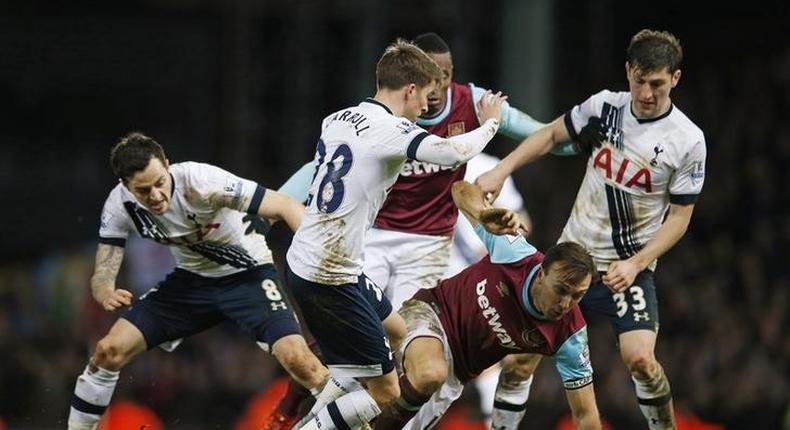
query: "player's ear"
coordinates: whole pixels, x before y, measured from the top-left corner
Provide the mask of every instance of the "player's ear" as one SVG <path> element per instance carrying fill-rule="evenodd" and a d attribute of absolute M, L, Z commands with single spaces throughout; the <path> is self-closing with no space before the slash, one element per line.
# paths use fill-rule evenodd
<path fill-rule="evenodd" d="M 672 73 L 671 82 L 671 87 L 674 88 L 678 83 L 681 77 L 681 70 L 679 69 Z"/>
<path fill-rule="evenodd" d="M 170 166 L 169 159 L 166 158 L 165 161 L 164 166 L 166 170 L 168 170 Z"/>
<path fill-rule="evenodd" d="M 416 91 L 417 91 L 417 87 L 415 83 L 410 83 L 405 87 L 406 89 L 405 94 L 406 98 L 409 98 L 414 96 Z"/>

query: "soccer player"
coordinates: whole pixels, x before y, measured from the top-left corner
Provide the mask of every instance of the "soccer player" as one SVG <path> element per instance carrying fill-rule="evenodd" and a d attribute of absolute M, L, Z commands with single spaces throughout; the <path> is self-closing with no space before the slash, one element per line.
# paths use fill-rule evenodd
<path fill-rule="evenodd" d="M 448 269 L 443 278 L 454 276 L 487 255 L 487 249 L 478 237 L 469 221 L 464 217 L 458 217 L 454 229 L 453 239 L 448 262 Z M 496 429 L 498 423 L 493 422 L 493 416 L 501 417 L 506 412 L 494 407 L 495 405 L 504 406 L 501 400 L 496 402 L 497 381 L 500 375 L 501 366 L 497 364 L 482 373 L 472 381 L 477 392 L 480 412 L 487 426 L 493 425 Z M 522 225 L 527 232 L 531 229 L 531 223 L 523 199 L 512 178 L 508 178 L 505 182 L 502 191 L 492 205 L 514 211 L 518 214 Z M 481 174 L 491 169 L 501 160 L 497 157 L 486 153 L 480 153 L 467 162 L 464 180 L 472 182 Z M 521 385 L 526 401 L 531 385 L 529 381 Z M 305 393 L 305 398 L 310 398 L 309 393 Z M 299 385 L 294 382 L 295 387 Z"/>
<path fill-rule="evenodd" d="M 366 237 L 364 273 L 382 289 L 396 309 L 419 289 L 433 287 L 448 271 L 454 230 L 458 216 L 450 191 L 453 182 L 464 179 L 467 164 L 453 167 L 445 167 L 410 158 L 403 166 L 374 223 Z M 428 108 L 417 120 L 417 124 L 432 134 L 449 137 L 480 127 L 476 105 L 487 91 L 474 85 L 454 82 L 452 57 L 449 47 L 437 33 L 425 33 L 415 37 L 414 43 L 435 60 L 442 70 L 442 78 L 438 87 L 428 95 Z M 545 125 L 506 103 L 503 106 L 499 133 L 520 141 Z M 487 418 L 492 414 L 490 396 L 481 396 L 481 410 Z M 490 392 L 493 388 L 493 378 L 476 382 L 481 392 Z M 569 144 L 557 146 L 553 152 L 559 156 L 572 151 Z M 528 396 L 529 384 L 522 386 Z"/>
<path fill-rule="evenodd" d="M 316 152 L 316 170 L 302 224 L 295 234 L 286 256 L 289 268 L 288 279 L 308 328 L 317 341 L 325 361 L 335 378 L 363 378 L 367 386 L 367 390 L 352 390 L 324 406 L 321 396 L 302 428 L 308 429 L 353 428 L 368 422 L 380 413 L 380 408 L 399 397 L 398 381 L 384 329 L 405 334 L 405 325 L 379 288 L 363 274 L 363 246 L 365 234 L 407 158 L 447 166 L 458 166 L 480 152 L 497 131 L 503 98 L 496 94 L 483 97 L 478 111 L 482 126 L 468 133 L 446 138 L 431 135 L 412 122 L 427 109 L 427 98 L 443 75 L 439 67 L 424 51 L 409 43 L 397 41 L 385 50 L 376 67 L 377 92 L 374 97 L 330 115 L 324 120 Z"/>
<path fill-rule="evenodd" d="M 654 352 L 659 324 L 658 308 L 653 275 L 659 257 L 669 250 L 685 233 L 704 180 L 706 149 L 703 133 L 670 99 L 670 91 L 680 82 L 682 49 L 677 37 L 665 31 L 642 30 L 633 36 L 628 47 L 625 69 L 629 92 L 600 91 L 525 140 L 495 168 L 477 179 L 484 191 L 497 193 L 504 179 L 516 169 L 548 152 L 552 146 L 571 137 L 587 149 L 589 157 L 586 172 L 570 216 L 559 240 L 579 242 L 590 250 L 602 277 L 581 302 L 585 311 L 596 312 L 607 316 L 617 334 L 621 357 L 631 374 L 640 408 L 651 429 L 675 428 L 671 392 L 667 377 Z"/>
<path fill-rule="evenodd" d="M 419 289 L 435 285 L 447 271 L 453 233 L 458 214 L 450 193 L 452 183 L 464 178 L 467 165 L 442 166 L 411 158 L 402 166 L 397 180 L 393 186 L 367 235 L 365 245 L 365 272 L 384 292 L 396 308 Z M 445 41 L 435 33 L 426 33 L 416 36 L 413 42 L 435 60 L 442 70 L 442 78 L 438 87 L 428 95 L 428 108 L 417 120 L 417 125 L 438 136 L 451 137 L 480 127 L 476 105 L 487 91 L 474 85 L 453 82 L 453 66 L 451 53 Z M 502 107 L 502 119 L 498 132 L 520 141 L 544 125 L 506 103 Z M 558 152 L 566 148 L 558 146 Z"/>
<path fill-rule="evenodd" d="M 461 180 L 452 186 L 452 195 L 457 206 L 474 227 L 475 231 L 487 248 L 489 255 L 451 278 L 442 281 L 434 288 L 422 289 L 398 311 L 407 323 L 408 333 L 401 345 L 399 357 L 405 373 L 400 377 L 401 397 L 378 418 L 375 428 L 381 430 L 430 428 L 462 393 L 463 385 L 489 367 L 511 354 L 510 360 L 519 360 L 519 354 L 530 352 L 553 356 L 564 385 L 577 429 L 601 429 L 592 382 L 592 369 L 589 359 L 586 325 L 577 304 L 587 291 L 596 272 L 591 255 L 577 243 L 566 242 L 555 245 L 542 255 L 521 236 L 491 235 L 488 220 L 502 212 L 515 217 L 513 212 L 492 208 L 486 203 L 481 189 Z M 499 381 L 499 391 L 521 396 L 518 386 L 526 382 L 521 374 L 503 372 Z M 506 428 L 515 428 L 516 422 L 506 423 Z"/>
<path fill-rule="evenodd" d="M 69 429 L 90 429 L 96 424 L 109 403 L 123 367 L 141 353 L 157 346 L 172 347 L 182 338 L 201 332 L 225 320 L 232 321 L 254 336 L 260 348 L 272 353 L 295 380 L 317 395 L 327 379 L 328 371 L 308 348 L 290 305 L 284 297 L 265 237 L 258 234 L 246 234 L 242 219 L 245 213 L 283 220 L 294 230 L 300 225 L 303 205 L 288 197 L 211 165 L 189 162 L 170 164 L 161 146 L 153 139 L 140 133 L 129 133 L 111 150 L 110 163 L 120 182 L 110 193 L 103 207 L 94 274 L 91 279 L 92 295 L 105 311 L 113 311 L 130 306 L 98 343 L 89 363 L 77 380 L 68 421 Z M 115 285 L 123 258 L 125 241 L 131 232 L 170 247 L 177 261 L 177 268 L 161 282 L 133 303 L 132 293 Z"/>

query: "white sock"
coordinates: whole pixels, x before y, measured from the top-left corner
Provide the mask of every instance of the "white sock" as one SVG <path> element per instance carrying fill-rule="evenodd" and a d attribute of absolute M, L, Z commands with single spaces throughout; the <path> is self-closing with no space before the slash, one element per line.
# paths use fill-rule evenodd
<path fill-rule="evenodd" d="M 500 380 L 496 391 L 492 416 L 492 429 L 500 430 L 511 429 L 517 429 L 520 422 L 525 414 L 526 404 L 528 399 L 531 386 L 533 379 L 533 375 L 525 381 L 516 383 L 507 383 L 502 381 L 501 375 Z"/>
<path fill-rule="evenodd" d="M 650 430 L 654 430 L 675 429 L 673 413 L 671 390 L 663 369 L 659 366 L 659 374 L 651 380 L 647 381 L 641 381 L 632 377 L 634 383 L 640 410 L 645 418 Z"/>
<path fill-rule="evenodd" d="M 491 416 L 493 412 L 493 407 L 498 380 L 501 372 L 501 367 L 497 366 L 498 367 L 485 372 L 473 380 L 479 396 L 480 406 L 480 413 L 484 416 L 486 423 L 486 428 L 490 427 Z"/>
<path fill-rule="evenodd" d="M 119 372 L 99 368 L 95 371 L 91 371 L 89 364 L 77 380 L 71 405 L 68 421 L 69 429 L 89 429 L 97 423 L 110 401 L 119 377 Z"/>
<path fill-rule="evenodd" d="M 307 422 L 301 427 L 296 427 L 304 430 L 332 430 L 342 428 L 358 428 L 368 423 L 381 413 L 380 409 L 373 398 L 364 390 L 360 390 L 344 395 L 320 410 L 313 419 Z"/>
<path fill-rule="evenodd" d="M 317 413 L 331 403 L 341 397 L 349 393 L 363 389 L 362 385 L 353 378 L 329 376 L 328 380 L 324 385 L 321 391 L 316 397 L 316 402 L 306 416 L 301 419 L 294 427 L 298 428 L 316 417 Z"/>

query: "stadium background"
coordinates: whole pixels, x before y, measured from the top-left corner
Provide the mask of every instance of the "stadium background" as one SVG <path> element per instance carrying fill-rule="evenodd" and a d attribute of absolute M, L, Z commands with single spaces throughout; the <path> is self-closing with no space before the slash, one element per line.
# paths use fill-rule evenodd
<path fill-rule="evenodd" d="M 191 160 L 210 162 L 274 188 L 311 157 L 322 117 L 374 92 L 374 64 L 386 44 L 397 37 L 437 30 L 452 46 L 456 80 L 505 91 L 516 106 L 542 120 L 550 120 L 601 88 L 625 89 L 624 51 L 631 34 L 645 27 L 670 30 L 682 39 L 686 55 L 681 82 L 672 100 L 706 132 L 708 155 L 706 185 L 687 235 L 660 263 L 657 277 L 663 322 L 657 352 L 668 371 L 678 410 L 730 428 L 787 428 L 790 350 L 788 334 L 790 214 L 790 46 L 786 31 L 787 6 L 781 2 L 752 2 L 726 7 L 705 2 L 550 1 L 301 1 L 139 0 L 109 7 L 86 1 L 4 1 L 0 6 L 0 119 L 0 192 L 3 198 L 0 227 L 0 416 L 8 428 L 33 429 L 63 428 L 74 381 L 95 342 L 115 319 L 91 302 L 89 287 L 100 207 L 114 183 L 107 161 L 110 146 L 131 129 L 144 131 L 162 142 L 172 162 Z M 174 353 L 150 352 L 123 371 L 115 400 L 132 400 L 153 409 L 168 429 L 231 428 L 250 399 L 281 373 L 272 360 L 236 330 L 221 327 L 190 340 Z M 568 214 L 583 171 L 582 159 L 548 158 L 518 172 L 516 178 L 535 223 L 532 240 L 542 248 L 556 240 Z M 619 429 L 641 428 L 643 423 L 607 324 L 591 321 L 591 336 L 598 402 L 605 419 Z M 552 366 L 543 364 L 533 389 L 524 428 L 551 428 L 568 407 Z M 170 259 L 164 249 L 131 242 L 120 282 L 140 294 L 166 272 Z M 513 148 L 516 142 L 497 138 L 488 151 L 501 156 Z M 280 256 L 289 237 L 281 231 L 273 236 Z"/>

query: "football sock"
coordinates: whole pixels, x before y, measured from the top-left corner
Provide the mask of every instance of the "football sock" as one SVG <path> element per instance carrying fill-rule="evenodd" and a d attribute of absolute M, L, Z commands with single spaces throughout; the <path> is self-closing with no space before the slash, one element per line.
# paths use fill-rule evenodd
<path fill-rule="evenodd" d="M 675 427 L 672 404 L 672 397 L 669 382 L 664 372 L 662 367 L 658 364 L 658 374 L 650 380 L 642 381 L 632 377 L 634 383 L 640 410 L 647 421 L 649 430 L 675 429 Z"/>
<path fill-rule="evenodd" d="M 330 403 L 319 411 L 316 416 L 299 428 L 303 430 L 347 430 L 360 427 L 374 419 L 381 411 L 373 398 L 364 390 L 358 390 L 345 395 Z"/>
<path fill-rule="evenodd" d="M 485 372 L 473 380 L 479 396 L 479 401 L 480 411 L 486 422 L 487 427 L 489 427 L 491 418 L 493 411 L 493 406 L 498 379 L 502 369 L 498 367 Z"/>
<path fill-rule="evenodd" d="M 68 421 L 69 429 L 89 429 L 98 422 L 110 402 L 113 393 L 119 378 L 119 371 L 112 371 L 97 367 L 93 367 L 89 364 L 77 380 L 72 401 Z"/>
<path fill-rule="evenodd" d="M 338 377 L 330 376 L 320 393 L 316 397 L 315 403 L 307 414 L 296 426 L 296 428 L 315 418 L 319 411 L 323 409 L 336 400 L 345 395 L 356 391 L 363 390 L 362 386 L 359 382 L 352 378 Z"/>
<path fill-rule="evenodd" d="M 502 374 L 500 374 L 494 400 L 492 418 L 492 429 L 500 430 L 511 429 L 517 429 L 520 422 L 525 414 L 526 405 L 529 395 L 533 377 L 532 375 L 526 381 L 514 382 L 509 382 L 504 379 Z"/>

